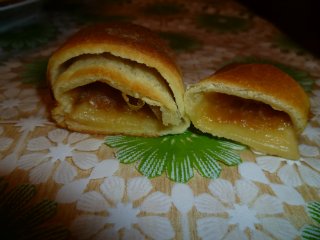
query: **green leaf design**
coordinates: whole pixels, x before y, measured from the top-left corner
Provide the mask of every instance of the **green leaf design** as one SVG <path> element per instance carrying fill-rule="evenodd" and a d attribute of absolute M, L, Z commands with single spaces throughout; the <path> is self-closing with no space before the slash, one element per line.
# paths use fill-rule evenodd
<path fill-rule="evenodd" d="M 303 240 L 320 240 L 320 226 L 310 225 L 305 225 L 301 230 L 301 236 Z M 306 210 L 306 211 L 311 218 L 317 223 L 320 224 L 320 202 L 318 201 L 313 201 L 315 202 L 311 202 L 307 203 Z"/>
<path fill-rule="evenodd" d="M 301 230 L 301 238 L 304 240 L 320 240 L 320 227 L 313 226 L 311 225 L 305 225 Z"/>
<path fill-rule="evenodd" d="M 130 0 L 103 0 L 99 2 L 102 2 L 100 3 L 107 4 L 121 4 L 130 3 Z"/>
<path fill-rule="evenodd" d="M 47 43 L 57 35 L 58 30 L 53 24 L 44 22 L 45 23 L 37 23 L 21 27 L 18 27 L 6 32 L 0 34 L 0 47 L 7 51 L 17 50 L 16 51 L 31 49 Z"/>
<path fill-rule="evenodd" d="M 133 20 L 134 18 L 133 16 L 125 15 L 110 15 L 98 13 L 94 13 L 88 12 L 89 13 L 84 12 L 80 12 L 78 13 L 73 13 L 75 20 L 76 21 L 80 24 L 96 23 L 103 22 L 120 22 L 120 21 L 124 22 L 128 22 Z"/>
<path fill-rule="evenodd" d="M 193 177 L 195 168 L 203 177 L 212 178 L 216 178 L 220 175 L 221 169 L 220 163 L 231 166 L 241 163 L 239 152 L 247 148 L 240 144 L 227 140 L 210 136 L 211 135 L 197 133 L 197 132 L 188 130 L 182 134 L 176 135 L 170 135 L 153 138 L 149 138 L 126 136 L 108 136 L 104 142 L 109 146 L 116 149 L 116 156 L 121 163 L 130 164 L 139 161 L 138 170 L 144 175 L 150 178 L 159 176 L 165 171 L 170 179 L 176 182 L 180 182 L 185 183 Z"/>
<path fill-rule="evenodd" d="M 250 20 L 246 18 L 233 16 L 228 16 L 217 14 L 204 14 L 197 16 L 196 20 L 199 26 L 210 30 L 214 30 L 219 32 L 222 33 L 231 32 L 235 32 L 247 30 L 250 26 Z"/>
<path fill-rule="evenodd" d="M 0 198 L 0 209 L 1 209 L 7 213 L 5 214 L 12 216 L 21 212 L 22 210 L 29 202 L 35 195 L 36 191 L 35 186 L 27 184 L 23 184 L 17 186 L 13 189 L 7 194 L 4 195 L 4 197 Z"/>
<path fill-rule="evenodd" d="M 299 82 L 299 83 L 305 90 L 305 91 L 309 92 L 312 90 L 314 82 L 314 80 L 310 75 L 308 72 L 298 69 L 282 64 L 278 63 L 273 64 L 280 69 L 285 72 L 294 79 Z"/>
<path fill-rule="evenodd" d="M 3 194 L 6 189 L 8 185 L 8 184 L 1 176 L 0 179 L 0 196 Z M 0 200 L 0 206 L 1 204 L 1 198 Z"/>
<path fill-rule="evenodd" d="M 307 72 L 288 65 L 284 64 L 271 60 L 265 59 L 261 59 L 254 57 L 239 57 L 237 58 L 232 60 L 225 64 L 223 65 L 225 66 L 229 64 L 236 63 L 257 63 L 270 64 L 278 68 L 289 75 L 290 76 L 294 79 L 303 87 L 305 91 L 309 92 L 312 90 L 314 82 L 314 78 Z"/>
<path fill-rule="evenodd" d="M 70 233 L 65 227 L 61 226 L 49 226 L 47 227 L 42 227 L 31 233 L 29 233 L 28 239 L 37 240 L 62 240 L 69 239 Z"/>
<path fill-rule="evenodd" d="M 44 200 L 30 208 L 27 212 L 20 217 L 20 221 L 21 223 L 26 225 L 31 228 L 36 227 L 47 220 L 54 216 L 57 210 L 57 203 L 53 201 L 49 200 Z"/>
<path fill-rule="evenodd" d="M 199 41 L 200 40 L 195 39 L 195 38 L 183 33 L 173 32 L 158 32 L 159 36 L 163 38 L 164 40 L 168 41 L 171 48 L 179 52 L 182 51 L 189 51 L 193 50 L 197 48 L 201 45 Z"/>
<path fill-rule="evenodd" d="M 24 71 L 22 73 L 21 77 L 23 82 L 35 85 L 39 87 L 45 87 L 46 85 L 46 73 L 47 69 L 48 59 L 38 59 L 31 63 L 25 65 Z"/>
<path fill-rule="evenodd" d="M 119 21 L 131 21 L 135 18 L 131 13 L 130 15 L 124 14 L 117 14 L 117 12 L 113 10 L 113 6 L 117 5 L 117 7 L 121 7 L 122 4 L 126 4 L 130 2 L 130 0 L 99 0 L 99 8 L 91 7 L 93 6 L 90 2 L 76 1 L 69 1 L 63 4 L 54 4 L 53 2 L 54 7 L 58 7 L 59 13 L 63 13 L 62 17 L 66 15 L 69 22 L 73 22 L 77 24 L 86 25 L 92 23 L 102 22 Z M 122 6 L 124 8 L 128 6 Z M 97 4 L 95 2 L 94 6 Z"/>
<path fill-rule="evenodd" d="M 67 239 L 69 235 L 69 231 L 65 227 L 56 225 L 51 222 L 47 224 L 46 222 L 52 218 L 56 214 L 57 208 L 57 203 L 50 200 L 43 200 L 38 203 L 34 203 L 33 199 L 36 194 L 36 187 L 31 184 L 21 184 L 11 189 L 6 188 L 7 183 L 4 179 L 0 179 L 1 192 L 0 199 L 0 228 L 1 236 L 8 237 L 5 239 L 43 239 L 58 240 Z"/>
<path fill-rule="evenodd" d="M 315 221 L 319 224 L 320 224 L 320 202 L 310 202 L 309 204 L 308 202 L 306 209 L 309 216 Z"/>
<path fill-rule="evenodd" d="M 306 53 L 306 50 L 287 36 L 282 34 L 279 34 L 278 36 L 277 34 L 273 40 L 273 44 L 277 47 L 279 48 L 284 52 L 288 52 L 293 51 L 297 53 L 297 54 L 301 54 L 301 55 Z"/>
<path fill-rule="evenodd" d="M 144 12 L 149 15 L 161 15 L 159 16 L 174 15 L 180 13 L 184 10 L 183 6 L 177 3 L 173 2 L 156 2 L 151 4 L 150 4 L 144 8 Z"/>
<path fill-rule="evenodd" d="M 303 227 L 301 231 L 301 236 L 303 240 L 320 240 L 320 227 L 318 227 L 310 225 L 307 225 Z"/>

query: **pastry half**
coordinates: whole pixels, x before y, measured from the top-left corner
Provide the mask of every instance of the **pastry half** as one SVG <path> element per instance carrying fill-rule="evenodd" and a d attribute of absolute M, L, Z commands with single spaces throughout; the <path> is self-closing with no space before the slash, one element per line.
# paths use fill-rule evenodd
<path fill-rule="evenodd" d="M 307 123 L 309 108 L 309 98 L 299 84 L 288 75 L 272 65 L 264 64 L 240 64 L 226 67 L 222 69 L 215 74 L 189 87 L 186 92 L 185 97 L 185 104 L 187 113 L 195 127 L 204 132 L 210 133 L 215 136 L 222 137 L 240 142 L 249 146 L 256 150 L 267 154 L 276 155 L 286 158 L 293 159 L 299 158 L 298 145 L 298 135 L 303 130 Z"/>
<path fill-rule="evenodd" d="M 110 134 L 122 134 L 144 136 L 156 136 L 173 133 L 182 133 L 189 125 L 189 121 L 186 116 L 183 99 L 184 91 L 184 86 L 181 78 L 181 74 L 164 42 L 156 35 L 148 29 L 137 25 L 124 23 L 115 23 L 111 24 L 100 24 L 86 27 L 78 32 L 66 41 L 50 58 L 47 71 L 47 76 L 57 105 L 52 109 L 52 118 L 61 126 L 72 130 L 91 133 Z"/>

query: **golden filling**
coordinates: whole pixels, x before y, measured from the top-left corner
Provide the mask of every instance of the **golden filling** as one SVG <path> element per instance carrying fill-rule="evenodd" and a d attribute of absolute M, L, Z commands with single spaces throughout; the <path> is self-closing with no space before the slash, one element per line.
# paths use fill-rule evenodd
<path fill-rule="evenodd" d="M 286 113 L 275 110 L 271 107 L 263 103 L 251 100 L 219 93 L 203 93 L 195 104 L 194 108 L 195 110 L 191 117 L 195 126 L 205 132 L 213 133 L 214 135 L 234 140 L 245 144 L 261 152 L 266 152 L 294 159 L 299 157 L 297 147 L 297 138 L 290 119 Z"/>
<path fill-rule="evenodd" d="M 281 130 L 291 124 L 291 120 L 287 114 L 283 112 L 275 110 L 270 106 L 263 103 L 248 99 L 245 99 L 234 96 L 218 93 L 207 93 L 204 97 L 204 102 L 210 104 L 210 106 L 206 105 L 202 107 L 207 109 L 207 117 L 220 123 L 229 124 L 235 124 L 242 127 L 246 128 L 255 129 L 277 129 Z"/>
<path fill-rule="evenodd" d="M 91 108 L 101 111 L 106 111 L 104 112 L 112 111 L 116 111 L 120 113 L 127 114 L 136 114 L 147 117 L 156 118 L 155 114 L 151 110 L 141 99 L 138 99 L 125 95 L 118 90 L 109 86 L 109 85 L 100 82 L 96 82 L 71 90 L 76 92 L 75 96 L 74 104 L 74 108 L 80 105 L 89 104 Z"/>
<path fill-rule="evenodd" d="M 154 106 L 150 106 L 146 104 L 141 105 L 141 101 L 142 100 L 127 96 L 123 96 L 122 92 L 104 83 L 99 82 L 95 82 L 84 86 L 76 88 L 66 93 L 73 98 L 72 110 L 66 116 L 66 124 L 72 129 L 81 131 L 86 130 L 90 130 L 99 133 L 103 133 L 106 128 L 110 128 L 112 126 L 111 132 L 118 133 L 126 131 L 129 134 L 140 134 L 143 132 L 151 136 L 155 130 L 165 129 L 166 127 L 158 117 L 160 111 L 159 107 Z"/>

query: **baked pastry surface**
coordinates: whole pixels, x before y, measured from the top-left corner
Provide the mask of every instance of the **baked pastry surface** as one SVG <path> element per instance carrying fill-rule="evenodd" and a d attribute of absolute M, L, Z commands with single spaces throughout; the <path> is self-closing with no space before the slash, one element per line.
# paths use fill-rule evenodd
<path fill-rule="evenodd" d="M 84 28 L 70 38 L 52 55 L 49 61 L 47 75 L 57 105 L 52 109 L 52 118 L 61 126 L 69 129 L 83 132 L 107 134 L 121 134 L 145 136 L 157 136 L 172 133 L 182 133 L 189 125 L 189 120 L 186 116 L 183 99 L 184 89 L 181 74 L 164 42 L 156 35 L 146 28 L 132 24 L 122 23 L 115 23 L 111 24 L 98 24 Z"/>
<path fill-rule="evenodd" d="M 265 153 L 292 159 L 299 159 L 298 144 L 298 136 L 302 131 L 306 125 L 308 119 L 309 105 L 309 98 L 299 84 L 288 75 L 275 67 L 267 64 L 239 64 L 226 67 L 222 69 L 215 74 L 189 87 L 186 92 L 185 97 L 185 104 L 187 113 L 195 127 L 204 132 L 211 133 L 212 135 L 226 138 L 241 142 L 249 146 L 258 151 Z"/>

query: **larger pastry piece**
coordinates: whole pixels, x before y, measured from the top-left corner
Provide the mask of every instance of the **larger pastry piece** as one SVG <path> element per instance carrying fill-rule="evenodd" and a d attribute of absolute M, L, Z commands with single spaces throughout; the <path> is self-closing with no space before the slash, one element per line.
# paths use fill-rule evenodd
<path fill-rule="evenodd" d="M 157 136 L 167 134 L 184 132 L 189 125 L 189 120 L 186 116 L 183 99 L 184 87 L 179 69 L 176 65 L 169 50 L 161 39 L 151 31 L 143 27 L 125 23 L 115 23 L 113 24 L 100 24 L 86 27 L 67 40 L 50 58 L 48 66 L 47 75 L 56 104 L 52 111 L 52 118 L 61 126 L 73 130 L 82 132 L 106 134 L 121 134 L 143 136 Z"/>

